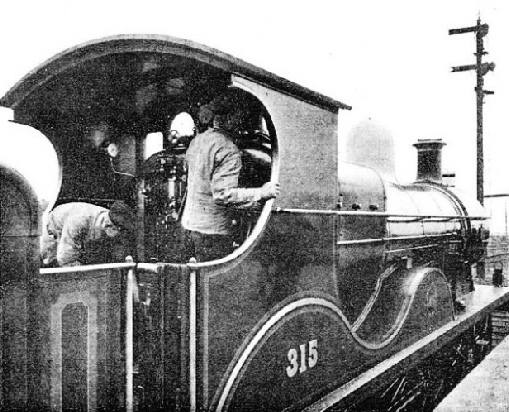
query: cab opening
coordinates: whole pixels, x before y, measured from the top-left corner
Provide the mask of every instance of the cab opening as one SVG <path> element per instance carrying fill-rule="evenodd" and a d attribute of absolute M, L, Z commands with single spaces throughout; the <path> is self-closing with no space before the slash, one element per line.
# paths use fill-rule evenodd
<path fill-rule="evenodd" d="M 125 239 L 117 256 L 133 255 L 137 261 L 158 262 L 182 262 L 184 250 L 180 217 L 185 200 L 187 175 L 185 160 L 186 150 L 193 136 L 178 130 L 172 130 L 172 124 L 185 113 L 192 124 L 192 129 L 200 134 L 207 126 L 207 121 L 201 114 L 202 108 L 216 97 L 232 90 L 248 109 L 249 114 L 235 136 L 235 142 L 242 151 L 243 160 L 239 186 L 244 187 L 257 187 L 270 180 L 272 160 L 276 145 L 275 128 L 266 109 L 257 97 L 250 93 L 232 86 L 231 73 L 224 64 L 204 59 L 202 55 L 191 56 L 184 50 L 153 48 L 137 42 L 128 42 L 117 48 L 110 44 L 109 53 L 96 47 L 87 50 L 87 45 L 81 49 L 82 55 L 68 60 L 58 56 L 44 65 L 53 74 L 42 79 L 29 90 L 24 89 L 15 109 L 16 120 L 39 129 L 48 137 L 56 149 L 62 173 L 59 195 L 53 207 L 70 202 L 86 202 L 109 208 L 117 200 L 122 200 L 136 210 L 137 216 L 135 239 Z M 259 218 L 260 210 L 232 213 L 233 251 L 245 242 Z M 31 80 L 37 82 L 37 75 L 32 74 Z"/>

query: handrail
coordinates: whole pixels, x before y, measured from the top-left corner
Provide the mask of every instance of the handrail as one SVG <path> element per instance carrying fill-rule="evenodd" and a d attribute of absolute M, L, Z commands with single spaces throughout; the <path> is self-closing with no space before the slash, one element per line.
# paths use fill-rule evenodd
<path fill-rule="evenodd" d="M 133 412 L 134 408 L 134 305 L 136 289 L 137 289 L 135 274 L 132 267 L 128 272 L 126 281 L 125 312 L 125 365 L 126 381 L 125 402 L 126 412 Z M 126 258 L 132 262 L 132 258 L 130 257 Z"/>
<path fill-rule="evenodd" d="M 310 214 L 321 215 L 344 216 L 383 217 L 410 218 L 422 220 L 431 219 L 464 220 L 469 219 L 488 220 L 489 216 L 452 215 L 429 215 L 407 214 L 397 214 L 385 212 L 357 211 L 342 211 L 328 210 L 306 209 L 290 209 L 276 208 L 272 213 L 281 214 Z"/>
<path fill-rule="evenodd" d="M 404 219 L 393 219 L 389 218 L 386 220 L 390 223 L 408 223 L 425 221 L 428 222 L 448 222 L 452 221 L 459 220 L 459 218 L 472 218 L 470 219 L 474 218 L 470 216 L 456 216 L 452 217 L 446 216 L 442 216 L 424 217 L 422 216 L 420 217 Z M 394 216 L 397 217 L 399 216 Z"/>
<path fill-rule="evenodd" d="M 508 251 L 504 253 L 500 253 L 493 255 L 486 255 L 484 258 L 485 260 L 496 259 L 503 257 L 509 258 L 509 251 Z"/>
<path fill-rule="evenodd" d="M 198 317 L 197 308 L 197 289 L 198 281 L 196 269 L 191 269 L 189 273 L 189 350 L 189 381 L 190 403 L 189 407 L 190 412 L 194 412 L 197 410 L 196 405 L 196 397 L 197 377 L 196 373 L 197 357 L 197 348 L 196 344 L 197 334 L 197 321 Z M 191 258 L 189 263 L 196 263 L 195 259 Z"/>
<path fill-rule="evenodd" d="M 389 242 L 393 241 L 414 240 L 419 240 L 432 238 L 449 237 L 458 236 L 453 233 L 444 233 L 442 234 L 416 235 L 412 236 L 400 236 L 379 238 L 363 239 L 341 240 L 337 241 L 337 246 L 344 246 L 360 244 L 377 243 Z"/>
<path fill-rule="evenodd" d="M 509 193 L 501 193 L 497 194 L 490 194 L 484 195 L 484 198 L 490 198 L 505 197 L 509 197 Z"/>
<path fill-rule="evenodd" d="M 137 264 L 137 268 L 138 270 L 142 270 L 147 272 L 156 273 L 158 272 L 158 268 L 161 264 L 161 263 L 165 265 L 171 265 L 173 266 L 175 264 L 169 264 L 165 262 L 162 262 L 158 263 L 139 263 Z"/>
<path fill-rule="evenodd" d="M 78 266 L 65 267 L 53 268 L 40 268 L 40 274 L 55 274 L 78 273 L 82 273 L 96 271 L 100 270 L 115 269 L 128 269 L 133 268 L 137 265 L 134 263 L 106 263 L 102 264 L 98 264 Z"/>

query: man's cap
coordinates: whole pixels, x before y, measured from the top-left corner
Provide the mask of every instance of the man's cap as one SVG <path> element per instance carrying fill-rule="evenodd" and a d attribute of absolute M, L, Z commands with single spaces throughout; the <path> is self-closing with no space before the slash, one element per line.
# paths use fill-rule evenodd
<path fill-rule="evenodd" d="M 246 99 L 245 92 L 235 89 L 228 89 L 222 94 L 213 99 L 208 105 L 208 109 L 212 111 L 215 114 L 221 115 L 225 115 L 235 111 L 242 110 L 246 110 L 248 103 Z"/>
<path fill-rule="evenodd" d="M 111 220 L 114 225 L 122 229 L 129 231 L 134 231 L 136 224 L 136 220 L 134 211 L 123 201 L 115 201 L 111 206 L 109 215 Z"/>
<path fill-rule="evenodd" d="M 222 115 L 227 114 L 232 111 L 234 106 L 230 100 L 229 100 L 227 95 L 222 95 L 217 97 L 208 104 L 208 108 L 211 112 L 215 114 Z"/>
<path fill-rule="evenodd" d="M 202 105 L 199 107 L 198 116 L 198 120 L 201 125 L 207 125 L 211 124 L 214 117 L 214 108 L 211 103 L 207 103 L 207 104 Z"/>

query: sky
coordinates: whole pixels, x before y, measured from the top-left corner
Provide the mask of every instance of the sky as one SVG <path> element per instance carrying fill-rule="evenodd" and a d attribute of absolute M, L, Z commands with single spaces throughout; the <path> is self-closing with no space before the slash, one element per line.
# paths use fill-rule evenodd
<path fill-rule="evenodd" d="M 484 114 L 485 194 L 509 193 L 508 133 L 505 126 L 509 101 L 509 50 L 505 39 L 509 39 L 509 3 L 503 0 L 429 0 L 425 1 L 391 0 L 330 0 L 298 1 L 270 0 L 246 1 L 183 1 L 165 0 L 123 1 L 17 0 L 3 3 L 0 30 L 0 53 L 3 63 L 0 74 L 0 94 L 4 95 L 25 74 L 59 52 L 84 42 L 112 35 L 134 33 L 163 34 L 192 40 L 222 51 L 352 106 L 352 111 L 341 111 L 339 115 L 339 134 L 340 146 L 352 128 L 362 120 L 372 119 L 393 134 L 396 150 L 396 172 L 400 182 L 411 182 L 416 176 L 416 149 L 411 145 L 419 139 L 441 139 L 447 143 L 443 153 L 444 171 L 456 173 L 456 186 L 475 197 L 476 191 L 476 109 L 474 72 L 452 73 L 450 67 L 475 63 L 475 35 L 471 33 L 449 36 L 448 29 L 475 26 L 478 17 L 491 26 L 483 44 L 487 53 L 483 61 L 496 63 L 496 69 L 485 76 L 485 89 L 496 93 L 485 97 Z M 35 181 L 36 189 L 46 197 L 51 196 L 54 185 L 49 165 L 51 156 L 43 142 L 32 143 L 12 142 L 5 136 L 0 136 L 0 158 L 7 158 Z M 41 174 L 37 164 L 47 165 L 47 174 Z M 24 148 L 22 157 L 15 144 Z"/>

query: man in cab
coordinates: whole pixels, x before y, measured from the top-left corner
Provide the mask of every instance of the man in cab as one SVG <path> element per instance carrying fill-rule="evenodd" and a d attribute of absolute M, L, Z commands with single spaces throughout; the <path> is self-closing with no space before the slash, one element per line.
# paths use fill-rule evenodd
<path fill-rule="evenodd" d="M 247 114 L 247 110 L 234 94 L 227 93 L 207 105 L 207 110 L 210 111 L 212 120 L 209 127 L 192 140 L 186 153 L 186 159 L 188 170 L 187 196 L 182 217 L 182 225 L 186 231 L 186 238 L 188 258 L 193 256 L 199 261 L 209 261 L 223 257 L 233 252 L 233 244 L 231 211 L 235 209 L 246 209 L 259 207 L 260 202 L 277 197 L 280 191 L 279 183 L 267 182 L 260 187 L 252 188 L 239 187 L 239 176 L 242 166 L 242 154 L 235 142 Z"/>
<path fill-rule="evenodd" d="M 84 202 L 73 202 L 59 205 L 49 213 L 46 233 L 43 240 L 43 265 L 48 266 L 72 267 L 89 264 L 106 263 L 115 261 L 114 254 L 115 243 L 119 243 L 120 234 L 128 234 L 134 230 L 135 220 L 134 212 L 123 202 L 117 201 L 112 204 L 110 209 Z"/>

